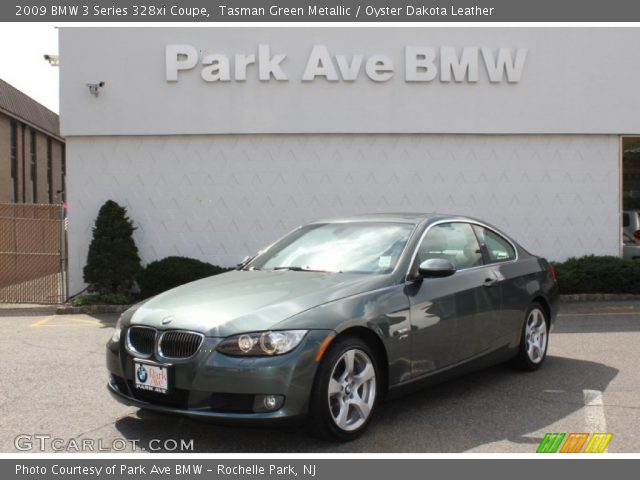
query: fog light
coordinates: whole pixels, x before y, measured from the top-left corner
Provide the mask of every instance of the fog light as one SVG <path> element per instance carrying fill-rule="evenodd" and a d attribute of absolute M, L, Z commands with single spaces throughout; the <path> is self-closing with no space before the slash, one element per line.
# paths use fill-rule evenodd
<path fill-rule="evenodd" d="M 275 396 L 273 395 L 269 395 L 265 396 L 263 401 L 264 405 L 267 410 L 273 410 L 277 405 L 277 400 Z"/>
<path fill-rule="evenodd" d="M 280 408 L 281 408 L 284 402 L 284 397 L 280 395 L 275 395 L 272 394 L 268 395 L 256 395 L 254 402 L 254 408 L 253 408 L 255 412 L 266 412 L 278 410 Z"/>

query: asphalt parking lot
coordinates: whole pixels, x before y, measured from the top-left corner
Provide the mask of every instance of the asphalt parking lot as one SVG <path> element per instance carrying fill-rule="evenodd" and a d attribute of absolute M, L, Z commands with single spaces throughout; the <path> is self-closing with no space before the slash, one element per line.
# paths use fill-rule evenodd
<path fill-rule="evenodd" d="M 30 311 L 0 309 L 0 411 L 3 419 L 0 426 L 0 452 L 17 452 L 16 437 L 22 436 L 17 445 L 26 449 L 31 442 L 33 452 L 52 451 L 55 437 L 55 448 L 75 452 L 75 445 L 89 451 L 130 451 L 135 450 L 217 452 L 511 452 L 532 453 L 547 432 L 609 432 L 614 434 L 608 452 L 640 452 L 640 302 L 565 303 L 550 342 L 549 356 L 542 370 L 532 373 L 522 373 L 501 365 L 382 404 L 368 432 L 356 441 L 341 446 L 308 437 L 303 426 L 275 430 L 224 427 L 150 413 L 123 406 L 111 399 L 105 388 L 104 347 L 113 330 L 115 316 L 92 317 L 84 315 L 52 316 Z"/>

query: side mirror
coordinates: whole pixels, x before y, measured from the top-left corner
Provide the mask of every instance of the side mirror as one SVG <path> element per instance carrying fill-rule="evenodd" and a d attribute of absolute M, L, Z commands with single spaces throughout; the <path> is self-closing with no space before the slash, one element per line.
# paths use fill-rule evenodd
<path fill-rule="evenodd" d="M 448 259 L 433 258 L 420 263 L 418 271 L 422 277 L 444 277 L 452 275 L 457 271 L 455 267 Z"/>
<path fill-rule="evenodd" d="M 240 270 L 241 269 L 251 260 L 255 257 L 249 256 L 245 256 L 241 262 L 236 265 L 236 269 Z"/>

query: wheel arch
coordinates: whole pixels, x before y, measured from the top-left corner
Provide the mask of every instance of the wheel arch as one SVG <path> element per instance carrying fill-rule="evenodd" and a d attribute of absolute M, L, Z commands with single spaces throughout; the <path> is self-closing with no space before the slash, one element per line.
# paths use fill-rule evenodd
<path fill-rule="evenodd" d="M 543 295 L 539 294 L 532 299 L 531 303 L 536 303 L 540 304 L 543 309 L 546 316 L 547 328 L 549 329 L 551 326 L 551 307 L 549 302 Z"/>
<path fill-rule="evenodd" d="M 355 325 L 340 331 L 334 338 L 332 344 L 338 339 L 347 336 L 354 336 L 359 338 L 364 341 L 374 350 L 381 375 L 380 381 L 382 388 L 381 392 L 383 397 L 387 395 L 388 390 L 389 368 L 389 363 L 388 354 L 384 343 L 378 334 L 373 329 L 360 325 Z"/>

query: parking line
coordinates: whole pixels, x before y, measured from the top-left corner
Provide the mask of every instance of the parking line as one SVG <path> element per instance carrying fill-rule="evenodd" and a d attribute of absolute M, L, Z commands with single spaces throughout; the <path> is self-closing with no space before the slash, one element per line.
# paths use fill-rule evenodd
<path fill-rule="evenodd" d="M 607 432 L 607 427 L 602 396 L 602 392 L 597 390 L 591 390 L 585 389 L 583 391 L 585 423 L 585 431 L 596 433 L 602 433 Z"/>
<path fill-rule="evenodd" d="M 39 327 L 46 326 L 46 323 L 54 319 L 55 317 L 55 315 L 54 315 L 43 318 L 29 326 L 34 327 Z"/>
<path fill-rule="evenodd" d="M 46 317 L 38 321 L 31 325 L 31 327 L 86 327 L 90 326 L 97 327 L 101 327 L 102 325 L 98 320 L 78 318 L 67 316 L 63 316 L 57 317 L 60 319 L 69 320 L 73 322 L 77 322 L 77 324 L 66 324 L 62 325 L 58 324 L 49 324 L 50 321 L 56 319 L 56 315 Z"/>
<path fill-rule="evenodd" d="M 101 325 L 99 321 L 98 320 L 69 317 L 62 317 L 68 320 L 94 325 Z"/>

